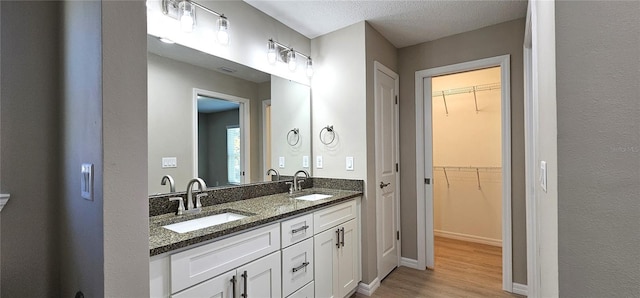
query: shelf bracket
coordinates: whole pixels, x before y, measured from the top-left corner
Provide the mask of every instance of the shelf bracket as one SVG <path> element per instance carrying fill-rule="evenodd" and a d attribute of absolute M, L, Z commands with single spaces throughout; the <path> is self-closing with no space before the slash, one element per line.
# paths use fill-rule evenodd
<path fill-rule="evenodd" d="M 448 109 L 445 95 L 445 91 L 442 91 L 442 95 L 445 109 L 446 115 L 448 115 Z"/>
<path fill-rule="evenodd" d="M 473 92 L 474 96 L 475 106 L 476 113 L 478 113 L 479 110 L 478 109 L 477 101 L 476 90 L 476 86 L 473 86 Z"/>
<path fill-rule="evenodd" d="M 479 173 L 479 168 L 476 168 L 477 179 L 478 185 L 478 189 L 481 190 L 481 187 Z"/>
<path fill-rule="evenodd" d="M 447 185 L 447 189 L 448 187 L 449 189 L 450 185 L 448 178 L 447 172 L 445 167 L 441 168 L 443 169 Z"/>

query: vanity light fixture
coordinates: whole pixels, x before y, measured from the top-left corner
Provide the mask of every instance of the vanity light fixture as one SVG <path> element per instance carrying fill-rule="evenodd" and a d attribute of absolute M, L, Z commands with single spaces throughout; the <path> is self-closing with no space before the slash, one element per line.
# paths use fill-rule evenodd
<path fill-rule="evenodd" d="M 196 7 L 202 10 L 218 17 L 216 22 L 217 28 L 217 40 L 222 45 L 229 45 L 229 20 L 222 14 L 212 10 L 192 0 L 162 0 L 162 8 L 163 14 L 178 19 L 180 22 L 181 29 L 185 32 L 189 33 L 193 31 L 196 26 L 195 9 Z"/>
<path fill-rule="evenodd" d="M 313 75 L 313 63 L 311 57 L 284 45 L 272 39 L 268 39 L 268 48 L 267 57 L 270 64 L 275 64 L 279 60 L 285 63 L 287 63 L 289 70 L 293 72 L 296 71 L 297 65 L 297 56 L 302 56 L 306 61 L 306 73 L 309 78 Z"/>

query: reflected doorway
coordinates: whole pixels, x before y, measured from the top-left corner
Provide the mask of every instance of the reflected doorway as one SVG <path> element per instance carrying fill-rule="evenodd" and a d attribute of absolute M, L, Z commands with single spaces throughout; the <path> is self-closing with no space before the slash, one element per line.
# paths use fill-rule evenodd
<path fill-rule="evenodd" d="M 246 140 L 245 125 L 245 118 L 244 113 L 247 108 L 245 102 L 214 94 L 202 92 L 198 92 L 196 96 L 196 127 L 197 135 L 195 139 L 197 143 L 194 147 L 198 151 L 194 154 L 197 159 L 195 163 L 197 165 L 195 169 L 197 177 L 203 178 L 209 187 L 233 185 L 244 183 L 248 161 L 245 157 Z"/>

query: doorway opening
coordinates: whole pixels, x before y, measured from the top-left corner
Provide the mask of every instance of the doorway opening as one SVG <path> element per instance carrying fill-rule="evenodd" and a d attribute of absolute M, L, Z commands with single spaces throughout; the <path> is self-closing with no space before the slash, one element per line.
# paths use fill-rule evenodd
<path fill-rule="evenodd" d="M 416 72 L 416 158 L 418 254 L 417 267 L 436 269 L 436 237 L 469 241 L 484 242 L 480 245 L 496 246 L 501 256 L 502 290 L 513 292 L 512 273 L 511 211 L 511 155 L 510 102 L 510 55 L 495 57 L 424 70 Z M 500 78 L 459 85 L 439 85 L 438 81 L 444 76 L 457 74 L 471 76 L 472 71 L 497 72 Z M 458 222 L 460 217 L 469 222 L 450 223 L 442 217 L 442 213 L 436 215 L 436 208 L 451 213 L 455 206 L 466 206 L 468 214 L 454 217 Z M 485 223 L 474 217 L 483 209 L 499 219 L 499 234 L 496 230 L 496 223 Z M 434 130 L 442 122 L 450 126 L 457 121 L 464 135 L 454 135 L 452 127 L 446 127 L 442 132 Z M 488 107 L 484 96 L 497 91 L 499 100 L 499 106 Z M 480 134 L 492 125 L 491 137 Z M 479 152 L 495 152 L 482 158 L 478 158 Z M 475 118 L 483 119 L 483 123 L 469 124 Z M 480 228 L 491 228 L 491 232 L 479 233 Z M 489 122 L 488 118 L 491 113 L 500 115 Z M 442 139 L 443 144 L 438 144 L 436 139 Z M 453 141 L 465 141 L 457 145 Z"/>
<path fill-rule="evenodd" d="M 433 209 L 434 217 L 433 228 L 434 238 L 435 270 L 455 275 L 466 280 L 475 280 L 490 288 L 501 289 L 502 277 L 502 214 L 501 97 L 500 66 L 433 77 L 431 81 L 432 87 L 431 101 L 433 185 Z M 466 269 L 459 271 L 460 265 Z"/>
<path fill-rule="evenodd" d="M 194 110 L 196 114 L 194 126 L 195 137 L 194 156 L 194 177 L 200 177 L 210 186 L 238 185 L 245 182 L 249 165 L 249 160 L 247 155 L 248 137 L 246 132 L 249 126 L 247 114 L 248 108 L 248 100 L 218 93 L 201 90 L 194 90 Z"/>

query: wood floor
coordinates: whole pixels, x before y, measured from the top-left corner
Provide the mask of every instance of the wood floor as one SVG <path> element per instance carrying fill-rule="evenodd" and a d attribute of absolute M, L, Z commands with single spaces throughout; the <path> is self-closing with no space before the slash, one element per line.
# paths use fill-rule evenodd
<path fill-rule="evenodd" d="M 372 297 L 489 297 L 522 297 L 522 296 L 501 291 L 502 281 L 502 265 L 501 248 L 492 246 L 467 242 L 439 237 L 435 237 L 435 270 L 429 270 L 423 271 L 402 267 L 397 268 L 383 280 L 381 284 Z M 359 293 L 351 297 L 362 298 L 368 297 Z"/>

